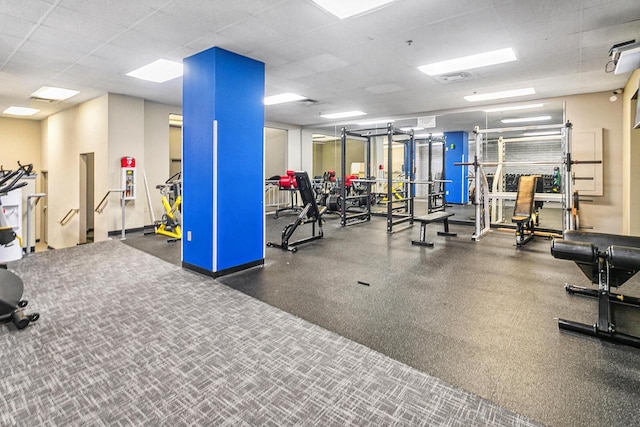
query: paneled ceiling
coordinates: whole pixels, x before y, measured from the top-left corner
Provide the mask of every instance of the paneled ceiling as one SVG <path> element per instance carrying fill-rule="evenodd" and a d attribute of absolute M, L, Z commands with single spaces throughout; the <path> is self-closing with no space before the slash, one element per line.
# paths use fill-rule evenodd
<path fill-rule="evenodd" d="M 0 0 L 0 112 L 11 105 L 36 107 L 42 111 L 32 118 L 38 119 L 111 91 L 168 104 L 181 105 L 182 78 L 159 84 L 127 77 L 125 73 L 160 58 L 178 61 L 215 45 L 262 61 L 266 64 L 266 95 L 293 91 L 316 101 L 266 106 L 266 120 L 299 125 L 323 124 L 320 114 L 351 110 L 363 110 L 369 119 L 472 107 L 462 96 L 532 86 L 538 94 L 517 101 L 617 89 L 624 85 L 630 74 L 605 73 L 609 49 L 614 43 L 640 38 L 640 1 L 631 0 L 398 0 L 372 13 L 341 20 L 306 0 Z M 419 72 L 417 65 L 513 46 L 519 61 L 472 70 L 463 81 L 446 82 Z M 80 94 L 64 102 L 50 103 L 31 100 L 29 95 L 44 84 L 79 90 Z"/>

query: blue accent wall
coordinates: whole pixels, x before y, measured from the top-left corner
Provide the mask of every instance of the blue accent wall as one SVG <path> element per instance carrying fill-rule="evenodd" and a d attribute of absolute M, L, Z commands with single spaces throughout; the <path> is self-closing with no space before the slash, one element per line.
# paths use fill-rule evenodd
<path fill-rule="evenodd" d="M 213 48 L 184 59 L 183 99 L 183 262 L 214 273 L 261 261 L 264 257 L 264 140 L 264 63 L 218 48 Z M 214 148 L 214 121 L 217 121 L 217 149 Z M 191 241 L 187 238 L 191 231 Z"/>
<path fill-rule="evenodd" d="M 444 132 L 446 144 L 445 155 L 445 179 L 453 181 L 445 183 L 445 197 L 447 203 L 460 204 L 464 204 L 468 203 L 468 170 L 468 166 L 455 166 L 455 162 L 466 162 L 468 158 L 468 132 L 457 131 L 455 132 Z"/>

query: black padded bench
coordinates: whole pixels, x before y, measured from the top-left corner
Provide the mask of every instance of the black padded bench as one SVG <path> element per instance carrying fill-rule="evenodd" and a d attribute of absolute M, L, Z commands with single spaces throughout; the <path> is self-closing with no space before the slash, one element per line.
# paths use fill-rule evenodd
<path fill-rule="evenodd" d="M 592 336 L 599 338 L 640 348 L 640 337 L 617 332 L 613 315 L 612 304 L 620 304 L 640 308 L 640 298 L 632 297 L 612 292 L 611 288 L 621 286 L 640 270 L 640 237 L 618 235 L 599 233 L 589 233 L 571 230 L 565 232 L 563 241 L 554 239 L 551 248 L 551 253 L 556 258 L 574 261 L 582 271 L 598 289 L 591 289 L 565 284 L 566 291 L 570 294 L 576 294 L 598 298 L 598 316 L 597 323 L 590 325 L 562 319 L 558 321 L 559 328 Z"/>
<path fill-rule="evenodd" d="M 420 222 L 421 225 L 420 230 L 420 240 L 412 240 L 412 244 L 422 246 L 433 247 L 435 243 L 426 241 L 426 225 L 435 222 L 443 222 L 444 226 L 444 231 L 439 231 L 437 234 L 441 236 L 457 236 L 457 233 L 453 233 L 449 232 L 448 218 L 455 214 L 451 212 L 441 211 L 435 211 L 424 216 L 414 217 L 413 222 Z"/>

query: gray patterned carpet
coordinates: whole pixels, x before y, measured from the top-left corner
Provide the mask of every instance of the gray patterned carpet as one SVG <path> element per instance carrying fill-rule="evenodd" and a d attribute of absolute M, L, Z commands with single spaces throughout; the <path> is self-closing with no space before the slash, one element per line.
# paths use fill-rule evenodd
<path fill-rule="evenodd" d="M 40 253 L 10 264 L 10 269 L 22 276 L 30 309 L 40 311 L 41 319 L 24 330 L 0 324 L 0 425 L 274 425 L 433 425 L 456 426 L 535 426 L 526 418 L 420 372 L 372 350 L 199 275 L 194 274 L 116 241 Z"/>

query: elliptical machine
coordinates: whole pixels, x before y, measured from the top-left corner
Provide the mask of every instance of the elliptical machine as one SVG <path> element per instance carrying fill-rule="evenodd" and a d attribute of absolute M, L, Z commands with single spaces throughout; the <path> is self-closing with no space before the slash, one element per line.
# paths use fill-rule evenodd
<path fill-rule="evenodd" d="M 26 314 L 23 309 L 29 304 L 27 300 L 22 299 L 24 286 L 20 277 L 6 269 L 6 265 L 0 265 L 0 322 L 7 322 L 12 321 L 18 329 L 23 329 L 31 322 L 39 320 L 39 313 Z M 17 183 L 23 176 L 31 174 L 33 167 L 31 164 L 27 165 L 19 165 L 19 168 L 0 177 L 0 196 L 5 195 L 11 191 L 26 186 L 27 182 Z M 0 245 L 5 246 L 11 246 L 17 239 L 21 247 L 21 238 L 15 234 L 12 226 L 8 222 L 0 203 Z"/>

